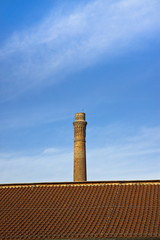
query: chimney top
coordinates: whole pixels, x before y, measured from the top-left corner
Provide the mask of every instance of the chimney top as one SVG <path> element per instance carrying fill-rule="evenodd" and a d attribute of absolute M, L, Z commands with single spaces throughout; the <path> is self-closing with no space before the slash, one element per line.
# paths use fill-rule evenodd
<path fill-rule="evenodd" d="M 79 113 L 75 113 L 75 121 L 85 121 L 85 113 L 81 112 Z"/>

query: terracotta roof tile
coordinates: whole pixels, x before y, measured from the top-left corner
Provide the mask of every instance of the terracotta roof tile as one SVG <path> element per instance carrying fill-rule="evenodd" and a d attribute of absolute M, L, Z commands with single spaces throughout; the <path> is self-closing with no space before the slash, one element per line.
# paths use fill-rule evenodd
<path fill-rule="evenodd" d="M 136 182 L 97 182 L 75 183 L 22 184 L 8 185 L 0 185 L 0 239 L 50 239 L 107 238 L 150 238 L 160 239 L 160 181 L 151 181 L 143 182 L 138 181 Z"/>

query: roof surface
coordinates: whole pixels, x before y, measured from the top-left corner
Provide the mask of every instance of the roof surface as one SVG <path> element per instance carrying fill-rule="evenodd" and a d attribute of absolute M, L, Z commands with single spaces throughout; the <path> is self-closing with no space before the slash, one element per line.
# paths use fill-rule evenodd
<path fill-rule="evenodd" d="M 79 239 L 102 238 L 150 238 L 160 239 L 160 181 L 131 181 L 123 182 L 96 182 L 74 183 L 56 183 L 22 184 L 12 184 L 0 185 L 0 239 Z"/>

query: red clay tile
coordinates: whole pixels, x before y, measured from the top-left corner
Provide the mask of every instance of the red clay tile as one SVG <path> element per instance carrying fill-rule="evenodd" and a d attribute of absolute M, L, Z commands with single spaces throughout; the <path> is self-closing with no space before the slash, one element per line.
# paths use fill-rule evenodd
<path fill-rule="evenodd" d="M 60 239 L 114 238 L 151 238 L 160 239 L 160 181 L 139 181 L 131 182 L 96 182 L 74 183 L 62 183 L 34 184 L 0 185 L 0 239 Z"/>

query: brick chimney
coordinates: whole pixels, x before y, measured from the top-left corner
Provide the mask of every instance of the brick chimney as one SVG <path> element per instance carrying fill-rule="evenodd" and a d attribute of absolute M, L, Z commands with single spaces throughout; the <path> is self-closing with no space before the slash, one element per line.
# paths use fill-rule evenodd
<path fill-rule="evenodd" d="M 85 147 L 86 127 L 87 123 L 85 120 L 85 113 L 76 113 L 75 116 L 75 121 L 73 122 L 74 128 L 74 181 L 77 182 L 82 182 L 87 180 L 86 169 L 86 145 Z"/>

